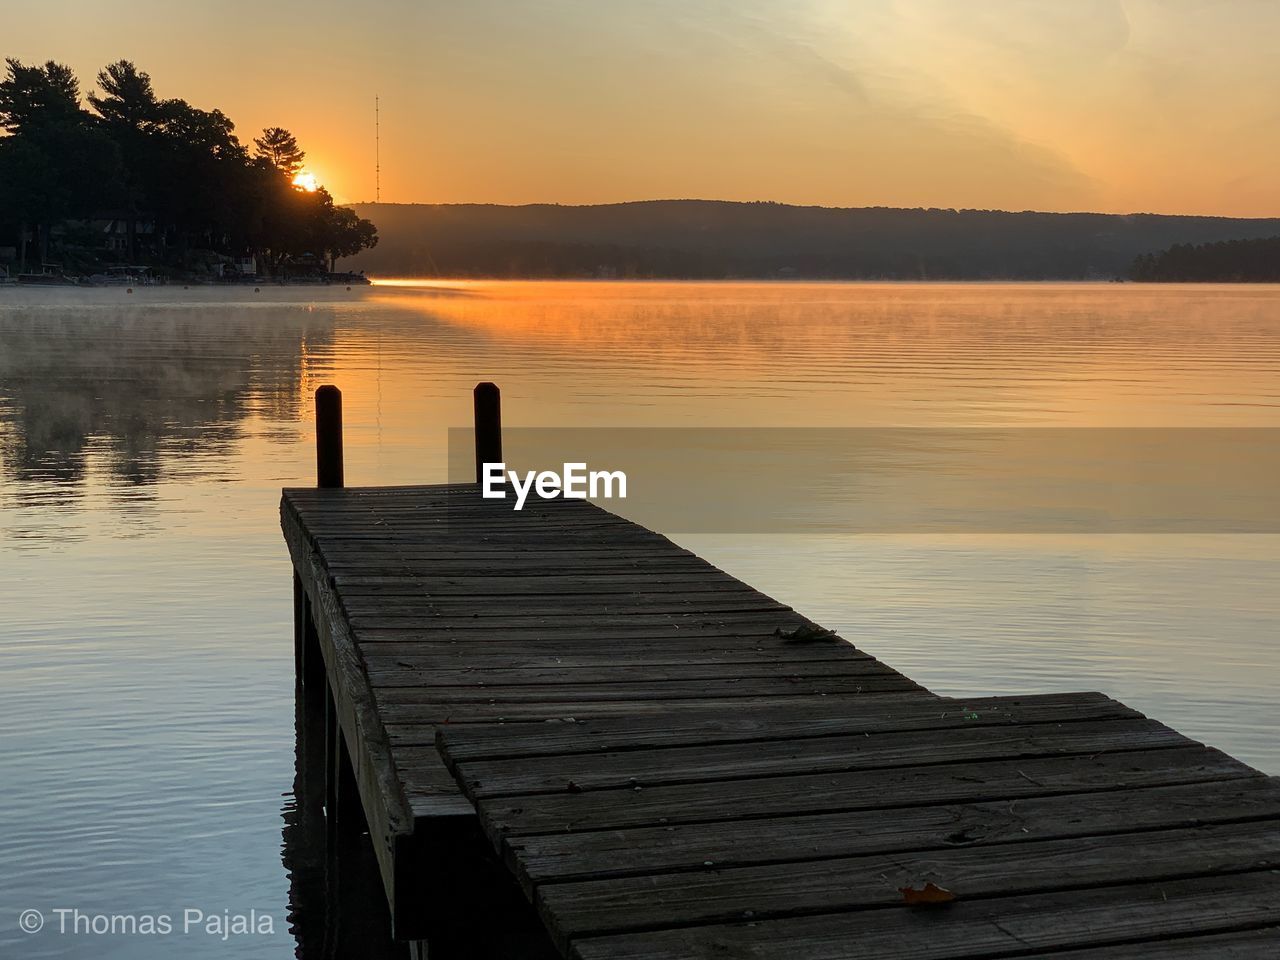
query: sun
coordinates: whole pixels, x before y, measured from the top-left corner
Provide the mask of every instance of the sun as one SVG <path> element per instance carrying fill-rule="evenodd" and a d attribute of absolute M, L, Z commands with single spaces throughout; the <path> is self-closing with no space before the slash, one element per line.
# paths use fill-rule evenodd
<path fill-rule="evenodd" d="M 297 172 L 292 181 L 292 185 L 301 190 L 308 192 L 314 192 L 319 188 L 320 184 L 316 176 L 311 172 L 304 169 Z"/>

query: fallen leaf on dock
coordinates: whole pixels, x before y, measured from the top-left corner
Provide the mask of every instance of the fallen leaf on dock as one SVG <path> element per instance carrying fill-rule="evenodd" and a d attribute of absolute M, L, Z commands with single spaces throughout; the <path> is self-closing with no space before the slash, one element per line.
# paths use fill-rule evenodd
<path fill-rule="evenodd" d="M 834 631 L 814 625 L 803 625 L 791 631 L 785 631 L 780 628 L 775 629 L 775 635 L 781 638 L 784 643 L 793 644 L 798 644 L 839 641 L 838 637 Z"/>
<path fill-rule="evenodd" d="M 898 889 L 907 905 L 928 905 L 952 902 L 957 898 L 952 892 L 931 882 L 927 882 L 922 888 L 904 887 Z"/>

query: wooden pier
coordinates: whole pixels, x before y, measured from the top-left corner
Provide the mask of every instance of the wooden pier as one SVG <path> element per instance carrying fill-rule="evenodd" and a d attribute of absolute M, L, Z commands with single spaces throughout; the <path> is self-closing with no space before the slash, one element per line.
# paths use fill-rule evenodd
<path fill-rule="evenodd" d="M 516 931 L 510 956 L 566 956 L 585 960 L 707 958 L 959 958 L 1044 956 L 1097 959 L 1280 957 L 1280 783 L 1096 692 L 961 700 L 937 697 L 871 656 L 659 535 L 583 501 L 531 499 L 519 513 L 505 500 L 482 500 L 475 485 L 344 488 L 339 395 L 325 387 L 318 399 L 319 487 L 284 491 L 281 520 L 294 565 L 299 689 L 322 760 L 326 810 L 335 849 L 368 827 L 396 936 L 437 957 L 499 955 L 468 947 L 462 917 Z M 482 384 L 477 397 L 477 460 L 501 459 L 497 390 Z M 484 873 L 495 898 L 485 904 L 461 877 Z"/>

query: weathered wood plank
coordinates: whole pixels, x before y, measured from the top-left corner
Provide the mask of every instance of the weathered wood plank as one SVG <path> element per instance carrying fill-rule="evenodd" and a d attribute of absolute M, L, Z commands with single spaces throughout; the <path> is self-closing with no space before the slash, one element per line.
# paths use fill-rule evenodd
<path fill-rule="evenodd" d="M 553 631 L 587 628 L 591 633 L 630 631 L 635 635 L 649 635 L 643 631 L 662 630 L 681 630 L 692 633 L 714 630 L 752 628 L 759 633 L 770 634 L 777 629 L 791 630 L 808 623 L 807 619 L 785 608 L 768 611 L 680 611 L 626 613 L 622 612 L 593 612 L 589 611 L 519 615 L 503 612 L 489 615 L 478 612 L 470 616 L 458 611 L 451 611 L 427 622 L 421 614 L 349 616 L 350 626 L 355 631 L 419 629 L 435 625 L 437 629 L 499 631 L 514 629 Z"/>
<path fill-rule="evenodd" d="M 447 490 L 442 493 L 439 485 L 426 487 L 406 488 L 397 492 L 382 492 L 382 488 L 347 487 L 349 493 L 328 499 L 312 496 L 310 490 L 302 488 L 286 492 L 302 511 L 316 510 L 323 516 L 371 513 L 415 513 L 427 511 L 450 510 L 465 512 L 502 514 L 515 513 L 520 515 L 549 514 L 613 515 L 589 500 L 559 497 L 551 498 L 529 497 L 520 511 L 514 510 L 514 498 L 486 498 L 479 495 L 478 488 Z"/>
<path fill-rule="evenodd" d="M 979 802 L 1092 791 L 1204 782 L 1258 776 L 1257 772 L 1218 750 L 1197 746 L 1128 753 L 1090 754 L 797 775 L 733 782 L 731 791 L 721 781 L 646 788 L 641 790 L 593 791 L 540 796 L 534 804 L 523 797 L 497 798 L 480 802 L 481 817 L 492 837 L 595 831 L 649 825 L 670 825 L 799 814 L 893 808 L 960 802 Z M 394 741 L 410 742 L 406 732 L 393 727 L 388 731 Z"/>
<path fill-rule="evenodd" d="M 393 518 L 400 523 L 410 523 L 420 518 L 457 516 L 461 518 L 506 519 L 513 523 L 534 523 L 552 520 L 558 521 L 589 520 L 600 522 L 622 522 L 619 517 L 589 502 L 559 499 L 551 500 L 531 496 L 518 511 L 513 498 L 491 500 L 450 498 L 446 501 L 415 501 L 411 499 L 385 499 L 375 503 L 366 502 L 348 507 L 339 505 L 300 506 L 314 524 L 332 523 L 339 524 L 347 520 L 357 521 L 374 515 Z"/>
<path fill-rule="evenodd" d="M 1266 928 L 1233 933 L 1184 936 L 1173 939 L 1150 940 L 1140 943 L 1117 944 L 1085 949 L 1053 953 L 1053 960 L 1274 960 L 1280 956 L 1280 925 Z"/>
<path fill-rule="evenodd" d="M 509 537 L 504 541 L 493 537 L 417 538 L 402 540 L 386 537 L 362 536 L 357 540 L 326 538 L 325 543 L 331 554 L 330 568 L 334 570 L 367 562 L 401 560 L 428 572 L 434 569 L 434 561 L 495 560 L 508 559 L 521 562 L 544 557 L 548 563 L 575 563 L 595 557 L 646 561 L 687 561 L 694 557 L 707 567 L 714 566 L 658 535 L 636 533 L 625 536 L 587 538 L 534 536 Z M 628 547 L 625 551 L 619 550 L 619 545 Z"/>
<path fill-rule="evenodd" d="M 545 685 L 430 687 L 378 686 L 375 690 L 380 714 L 387 724 L 413 723 L 438 714 L 439 707 L 467 703 L 504 704 L 531 703 L 539 704 L 556 703 L 571 711 L 577 703 L 642 701 L 701 700 L 718 699 L 722 701 L 770 696 L 819 696 L 843 693 L 907 692 L 918 688 L 912 682 L 898 676 L 850 677 L 720 679 Z M 1167 736 L 1151 731 L 1151 739 L 1167 740 Z"/>
<path fill-rule="evenodd" d="M 615 515 L 588 500 L 558 497 L 554 498 L 528 497 L 520 510 L 515 510 L 515 498 L 486 498 L 479 496 L 437 495 L 434 491 L 424 494 L 420 492 L 408 492 L 399 496 L 357 497 L 347 496 L 327 502 L 305 502 L 306 496 L 293 497 L 300 510 L 324 519 L 369 515 L 412 516 L 444 512 L 451 512 L 464 515 L 513 516 L 518 521 L 524 518 L 546 516 L 617 518 Z"/>
<path fill-rule="evenodd" d="M 793 630 L 810 622 L 792 611 L 775 614 L 725 617 L 712 620 L 685 616 L 671 617 L 606 618 L 609 622 L 599 623 L 600 618 L 540 618 L 535 622 L 519 620 L 510 623 L 476 622 L 476 618 L 459 618 L 446 622 L 432 620 L 386 627 L 367 625 L 352 628 L 362 642 L 398 642 L 450 638 L 463 642 L 505 642 L 513 644 L 537 640 L 557 642 L 594 641 L 601 645 L 643 641 L 689 642 L 706 639 L 753 648 L 789 649 L 804 646 L 816 649 L 841 649 L 849 642 L 841 639 L 805 645 L 788 644 L 778 636 L 777 630 Z"/>
<path fill-rule="evenodd" d="M 622 521 L 609 522 L 592 520 L 562 521 L 542 521 L 530 523 L 512 523 L 502 520 L 467 522 L 447 518 L 410 524 L 396 522 L 394 536 L 378 535 L 382 525 L 375 522 L 326 527 L 320 524 L 308 529 L 312 537 L 327 541 L 360 542 L 374 540 L 391 549 L 398 545 L 409 543 L 424 545 L 439 542 L 523 540 L 527 542 L 558 540 L 563 536 L 574 542 L 596 540 L 654 542 L 651 538 Z"/>
<path fill-rule="evenodd" d="M 514 498 L 496 499 L 452 497 L 439 498 L 432 493 L 425 494 L 417 493 L 400 497 L 354 498 L 347 496 L 328 502 L 304 502 L 306 498 L 289 495 L 299 511 L 308 517 L 323 520 L 334 518 L 386 515 L 396 517 L 411 517 L 424 515 L 453 514 L 460 516 L 503 517 L 517 523 L 550 517 L 576 518 L 619 519 L 616 515 L 589 501 L 529 497 L 521 509 L 516 511 Z"/>
<path fill-rule="evenodd" d="M 571 722 L 581 718 L 609 718 L 670 716 L 675 719 L 711 712 L 722 712 L 727 705 L 745 710 L 764 704 L 786 703 L 799 704 L 814 698 L 806 695 L 790 696 L 779 695 L 767 697 L 647 700 L 608 700 L 565 702 L 539 700 L 524 702 L 423 704 L 421 717 L 411 722 L 387 724 L 388 735 L 394 743 L 421 745 L 427 753 L 435 754 L 436 728 L 439 724 L 506 723 L 516 724 L 558 722 Z M 890 696 L 915 696 L 934 699 L 927 691 L 895 691 L 863 690 L 828 695 L 823 699 L 851 704 L 860 700 Z"/>
<path fill-rule="evenodd" d="M 595 560 L 577 554 L 557 559 L 545 555 L 517 556 L 453 556 L 430 560 L 412 560 L 401 556 L 387 559 L 366 557 L 348 564 L 341 564 L 329 568 L 335 586 L 340 590 L 356 587 L 363 593 L 377 593 L 372 587 L 397 585 L 395 588 L 423 584 L 434 578 L 490 578 L 500 589 L 505 578 L 554 579 L 565 577 L 599 578 L 607 576 L 680 578 L 712 580 L 721 575 L 715 568 L 657 556 L 650 558 L 637 557 L 622 561 Z"/>
<path fill-rule="evenodd" d="M 989 845 L 1266 819 L 1280 820 L 1280 780 L 1258 776 L 1217 782 L 897 809 L 847 812 L 552 835 L 507 838 L 507 858 L 528 888 L 543 882 L 610 878 L 636 875 L 861 856 L 911 850 L 985 847 Z"/>
<path fill-rule="evenodd" d="M 780 679 L 797 682 L 827 678 L 899 678 L 897 672 L 869 658 L 828 661 L 713 664 L 673 664 L 662 666 L 650 664 L 626 666 L 513 668 L 489 667 L 473 659 L 469 668 L 453 668 L 427 658 L 405 658 L 367 657 L 368 671 L 371 682 L 380 687 L 458 687 L 561 686 L 565 685 L 658 682 L 680 682 L 698 680 Z"/>
<path fill-rule="evenodd" d="M 397 574 L 407 567 L 420 575 L 434 573 L 436 560 L 447 562 L 480 561 L 491 558 L 497 561 L 524 562 L 542 557 L 549 566 L 579 564 L 598 554 L 614 551 L 614 560 L 621 551 L 630 559 L 657 561 L 676 561 L 685 559 L 682 553 L 673 551 L 668 541 L 635 534 L 591 533 L 554 533 L 531 531 L 509 531 L 478 537 L 448 535 L 445 530 L 437 534 L 415 534 L 411 540 L 380 537 L 375 533 L 318 539 L 334 556 L 330 571 L 336 575 L 362 572 L 365 567 L 394 564 Z M 700 569 L 718 569 L 708 563 Z"/>
<path fill-rule="evenodd" d="M 752 646 L 727 646 L 722 642 L 691 639 L 680 641 L 628 642 L 605 639 L 556 643 L 553 638 L 534 637 L 520 643 L 506 643 L 481 637 L 474 640 L 442 639 L 422 639 L 416 642 L 378 641 L 360 643 L 368 664 L 403 662 L 425 669 L 472 665 L 478 670 L 498 668 L 514 669 L 539 668 L 609 667 L 743 664 L 748 665 L 802 663 L 849 664 L 873 660 L 870 656 L 850 646 L 834 651 L 824 646 L 767 648 Z"/>
<path fill-rule="evenodd" d="M 484 528 L 442 521 L 407 532 L 386 523 L 369 522 L 322 534 L 308 526 L 308 534 L 313 540 L 322 538 L 332 551 L 368 549 L 370 544 L 379 544 L 384 551 L 410 546 L 422 549 L 451 544 L 466 548 L 496 549 L 509 544 L 523 544 L 543 550 L 570 550 L 582 545 L 641 544 L 653 547 L 670 547 L 671 541 L 660 534 L 632 525 L 589 523 L 555 526 L 509 523 L 494 523 Z"/>
<path fill-rule="evenodd" d="M 341 532 L 362 523 L 374 523 L 394 533 L 435 524 L 450 524 L 464 527 L 500 524 L 517 528 L 557 525 L 592 524 L 621 526 L 630 522 L 594 506 L 562 505 L 553 507 L 530 500 L 520 511 L 515 510 L 513 502 L 482 507 L 466 503 L 453 503 L 413 507 L 405 504 L 376 505 L 345 510 L 334 510 L 324 506 L 301 508 L 310 528 L 318 532 L 334 530 Z"/>
<path fill-rule="evenodd" d="M 465 616 L 490 620 L 504 617 L 525 619 L 543 616 L 557 616 L 571 610 L 577 617 L 618 617 L 636 614 L 654 616 L 673 614 L 715 615 L 719 613 L 755 613 L 791 610 L 789 606 L 765 599 L 752 592 L 734 595 L 712 592 L 695 592 L 563 597 L 489 595 L 467 598 L 454 596 L 424 597 L 413 600 L 395 597 L 343 597 L 343 605 L 352 620 L 391 620 L 397 618 L 421 619 L 427 617 L 447 618 Z"/>
<path fill-rule="evenodd" d="M 558 571 L 544 570 L 540 575 L 466 576 L 381 577 L 377 578 L 334 577 L 334 584 L 345 597 L 380 597 L 458 596 L 470 598 L 480 596 L 551 596 L 589 594 L 617 594 L 663 592 L 692 592 L 757 593 L 752 588 L 717 571 L 694 571 L 627 573 L 621 574 L 584 568 L 582 572 L 566 575 Z"/>
<path fill-rule="evenodd" d="M 530 553 L 509 555 L 493 551 L 457 551 L 446 555 L 423 559 L 405 567 L 392 567 L 384 572 L 363 572 L 359 567 L 379 560 L 375 557 L 365 562 L 356 557 L 351 563 L 330 567 L 335 585 L 341 589 L 352 587 L 431 578 L 474 577 L 500 578 L 510 576 L 534 578 L 577 576 L 599 577 L 604 576 L 636 577 L 645 576 L 671 577 L 687 574 L 712 578 L 731 576 L 695 557 L 673 556 L 667 551 L 649 556 L 621 554 L 615 551 L 595 551 L 589 554 L 559 555 L 549 559 L 547 554 Z M 357 567 L 357 572 L 345 572 L 343 567 Z"/>
<path fill-rule="evenodd" d="M 605 753 L 651 747 L 748 742 L 846 734 L 861 734 L 1103 719 L 1145 719 L 1136 711 L 1100 693 L 1036 695 L 1018 698 L 998 697 L 962 699 L 879 698 L 852 704 L 814 700 L 799 706 L 760 706 L 748 711 L 727 711 L 674 724 L 669 721 L 638 718 L 623 720 L 583 720 L 575 725 L 518 730 L 478 727 L 441 731 L 442 745 L 453 763 L 579 753 Z"/>
<path fill-rule="evenodd" d="M 900 889 L 934 882 L 963 899 L 1016 895 L 1119 883 L 1145 882 L 1208 874 L 1276 869 L 1280 864 L 1280 821 L 1267 821 L 1018 843 L 808 862 L 732 868 L 541 885 L 537 892 L 540 909 L 553 934 L 563 944 L 577 936 L 681 926 L 845 911 L 903 904 Z"/>
<path fill-rule="evenodd" d="M 428 574 L 438 569 L 436 563 L 486 562 L 524 564 L 541 561 L 550 566 L 586 563 L 595 559 L 610 559 L 619 563 L 657 564 L 663 562 L 681 562 L 691 555 L 666 541 L 641 538 L 633 542 L 578 545 L 561 537 L 552 542 L 544 537 L 503 544 L 471 540 L 422 543 L 416 541 L 392 544 L 384 540 L 361 541 L 354 544 L 339 544 L 346 552 L 334 550 L 327 568 L 335 574 L 381 564 L 397 564 L 396 570 L 404 569 Z M 326 547 L 334 547 L 333 540 L 325 540 Z M 702 568 L 716 568 L 702 560 Z"/>
<path fill-rule="evenodd" d="M 739 780 L 785 774 L 954 763 L 965 761 L 1098 753 L 1191 745 L 1192 741 L 1156 721 L 1115 719 L 1058 724 L 1026 724 L 1015 727 L 957 728 L 934 731 L 926 737 L 915 731 L 833 736 L 806 739 L 642 749 L 606 754 L 570 755 L 473 762 L 459 766 L 459 781 L 472 799 L 519 794 L 578 792 L 718 780 Z M 387 716 L 386 691 L 380 691 L 380 705 Z"/>
<path fill-rule="evenodd" d="M 1280 921 L 1280 873 L 1267 871 L 1229 876 L 958 902 L 937 910 L 886 909 L 792 919 L 661 930 L 646 933 L 575 940 L 571 955 L 579 960 L 804 960 L 955 960 L 970 958 L 1030 956 L 1064 947 L 1172 938 L 1181 935 L 1273 925 Z"/>

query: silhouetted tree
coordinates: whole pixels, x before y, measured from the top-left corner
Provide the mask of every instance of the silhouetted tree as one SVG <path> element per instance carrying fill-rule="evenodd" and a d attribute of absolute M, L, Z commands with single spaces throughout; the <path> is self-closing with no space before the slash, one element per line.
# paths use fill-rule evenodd
<path fill-rule="evenodd" d="M 70 67 L 50 61 L 42 66 L 27 66 L 12 58 L 6 58 L 6 77 L 0 84 L 0 126 L 15 135 L 29 134 L 39 129 L 58 122 L 78 122 L 82 117 L 79 101 L 79 85 Z"/>
<path fill-rule="evenodd" d="M 266 160 L 291 181 L 302 168 L 306 153 L 299 147 L 296 137 L 286 129 L 279 127 L 271 127 L 263 130 L 262 137 L 253 139 L 256 150 L 256 156 Z"/>
<path fill-rule="evenodd" d="M 88 100 L 119 147 L 125 170 L 122 198 L 126 210 L 128 255 L 131 262 L 137 258 L 137 226 L 139 213 L 147 204 L 146 186 L 158 173 L 162 160 L 156 139 L 161 117 L 161 104 L 156 96 L 149 74 L 139 71 L 131 61 L 120 60 L 107 66 L 97 74 L 98 85 L 103 91 L 102 95 L 89 94 Z"/>
<path fill-rule="evenodd" d="M 320 243 L 328 258 L 330 272 L 335 269 L 337 259 L 356 255 L 363 250 L 375 247 L 378 241 L 376 226 L 370 221 L 360 217 L 350 208 L 334 206 L 330 200 L 325 212 Z"/>
<path fill-rule="evenodd" d="M 190 265 L 194 249 L 234 255 L 259 254 L 275 264 L 307 253 L 327 260 L 357 252 L 376 243 L 376 229 L 351 211 L 336 207 L 327 191 L 299 191 L 291 183 L 305 156 L 295 137 L 282 127 L 268 128 L 255 142 L 255 156 L 237 139 L 233 122 L 219 110 L 203 110 L 181 99 L 158 98 L 150 76 L 125 59 L 110 64 L 97 74 L 98 90 L 87 97 L 92 113 L 81 108 L 78 82 L 69 67 L 52 62 L 33 67 L 9 58 L 0 87 L 0 136 L 0 228 L 18 229 L 24 268 L 29 224 L 37 229 L 42 253 L 48 249 L 52 227 L 62 221 L 118 218 L 122 207 L 128 221 L 129 259 L 136 257 L 137 223 L 144 218 L 153 222 L 154 254 L 166 262 Z M 78 236 L 92 236 L 80 226 Z"/>
<path fill-rule="evenodd" d="M 36 227 L 42 260 L 47 259 L 52 226 L 62 220 L 85 212 L 116 196 L 122 174 L 118 147 L 79 106 L 79 84 L 70 68 L 51 61 L 41 66 L 27 66 L 12 58 L 6 60 L 6 76 L 0 83 L 0 124 L 12 135 L 0 141 L 0 210 L 8 210 L 19 225 L 22 270 L 26 265 L 26 240 L 29 225 Z"/>
<path fill-rule="evenodd" d="M 89 94 L 88 101 L 107 126 L 117 131 L 124 130 L 148 133 L 158 123 L 161 114 L 160 103 L 155 94 L 150 76 L 144 72 L 140 72 L 131 61 L 123 60 L 110 64 L 97 74 L 97 81 L 104 95 Z"/>

